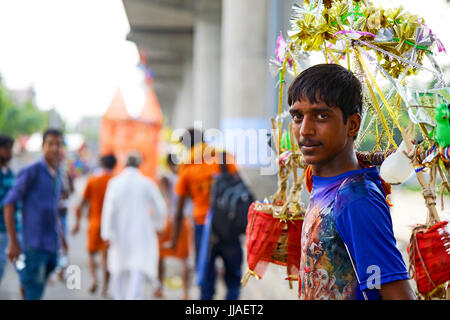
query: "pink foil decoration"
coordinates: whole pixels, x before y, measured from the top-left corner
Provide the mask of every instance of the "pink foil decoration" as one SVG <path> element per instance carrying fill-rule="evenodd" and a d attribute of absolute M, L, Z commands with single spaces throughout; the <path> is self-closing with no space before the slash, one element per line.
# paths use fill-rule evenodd
<path fill-rule="evenodd" d="M 436 36 L 428 26 L 421 22 L 417 20 L 416 22 L 417 22 L 430 31 L 430 35 L 435 39 L 437 46 L 439 52 L 442 52 L 447 53 L 445 48 L 443 44 L 440 39 Z"/>
<path fill-rule="evenodd" d="M 283 37 L 282 33 L 280 30 L 280 34 L 277 40 L 277 47 L 275 51 L 275 53 L 277 57 L 278 62 L 283 63 L 286 57 L 287 51 L 287 44 Z M 288 62 L 290 67 L 292 67 L 293 63 L 292 59 L 293 58 L 289 57 Z"/>

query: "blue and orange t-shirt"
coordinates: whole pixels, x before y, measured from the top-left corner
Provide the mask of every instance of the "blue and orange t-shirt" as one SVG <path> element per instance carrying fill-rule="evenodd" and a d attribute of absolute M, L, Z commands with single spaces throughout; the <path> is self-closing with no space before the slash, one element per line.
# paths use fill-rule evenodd
<path fill-rule="evenodd" d="M 300 266 L 299 299 L 312 300 L 330 299 L 343 300 L 364 299 L 362 291 L 367 294 L 368 299 L 380 299 L 379 286 L 383 284 L 395 281 L 409 279 L 405 264 L 396 245 L 390 213 L 381 182 L 379 174 L 375 166 L 358 170 L 349 171 L 334 177 L 323 177 L 313 176 L 313 188 L 309 204 L 303 224 L 301 249 L 302 253 Z M 344 243 L 348 248 L 355 264 L 359 279 L 359 284 L 351 260 Z"/>

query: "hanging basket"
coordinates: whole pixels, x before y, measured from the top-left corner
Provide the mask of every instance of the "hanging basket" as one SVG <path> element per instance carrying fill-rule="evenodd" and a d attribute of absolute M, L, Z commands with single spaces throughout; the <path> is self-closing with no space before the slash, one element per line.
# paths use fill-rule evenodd
<path fill-rule="evenodd" d="M 427 227 L 426 225 L 418 226 L 414 229 L 407 249 L 410 259 L 410 276 L 414 278 L 419 292 L 426 299 L 430 299 L 434 297 L 443 297 L 445 294 L 445 285 L 450 279 L 450 233 L 448 221 L 443 221 L 436 224 L 431 227 Z"/>
<path fill-rule="evenodd" d="M 298 280 L 298 273 L 300 261 L 300 242 L 303 219 L 302 216 L 285 219 L 276 216 L 276 212 L 280 207 L 273 206 L 272 204 L 261 203 L 257 201 L 250 206 L 248 216 L 248 223 L 246 232 L 247 258 L 248 270 L 242 280 L 244 286 L 251 275 L 259 279 L 263 277 L 269 263 L 285 266 L 287 270 L 287 280 Z"/>
<path fill-rule="evenodd" d="M 288 247 L 288 229 L 286 224 L 282 222 L 281 223 L 282 228 L 281 230 L 278 237 L 276 245 L 270 257 L 270 262 L 280 265 L 285 266 L 287 265 Z"/>

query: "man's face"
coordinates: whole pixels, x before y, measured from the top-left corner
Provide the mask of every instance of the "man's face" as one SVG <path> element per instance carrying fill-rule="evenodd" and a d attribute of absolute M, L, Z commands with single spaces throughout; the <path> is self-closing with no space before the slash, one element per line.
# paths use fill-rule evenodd
<path fill-rule="evenodd" d="M 61 159 L 61 157 L 63 146 L 63 140 L 61 136 L 55 135 L 47 135 L 44 142 L 43 143 L 43 151 L 46 161 L 53 165 L 58 165 Z"/>
<path fill-rule="evenodd" d="M 4 147 L 0 147 L 0 159 L 3 161 L 1 162 L 7 163 L 11 160 L 12 156 L 12 146 L 2 146 Z"/>
<path fill-rule="evenodd" d="M 349 117 L 344 125 L 342 109 L 335 107 L 330 107 L 323 102 L 319 102 L 316 104 L 311 104 L 307 98 L 302 100 L 295 102 L 289 110 L 293 119 L 293 126 L 294 134 L 305 160 L 309 164 L 325 164 L 332 160 L 341 153 L 347 150 L 349 144 L 353 144 L 354 139 L 359 129 L 359 122 L 360 116 L 356 114 Z"/>

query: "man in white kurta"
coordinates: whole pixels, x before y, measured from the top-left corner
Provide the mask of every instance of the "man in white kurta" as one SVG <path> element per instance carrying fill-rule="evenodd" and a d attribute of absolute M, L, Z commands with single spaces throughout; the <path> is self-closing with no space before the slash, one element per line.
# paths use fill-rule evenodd
<path fill-rule="evenodd" d="M 109 242 L 108 269 L 111 274 L 111 282 L 114 300 L 138 300 L 143 298 L 143 287 L 146 277 L 152 281 L 157 279 L 159 253 L 157 232 L 162 230 L 165 224 L 167 212 L 166 204 L 157 186 L 153 181 L 141 174 L 138 170 L 140 159 L 139 155 L 133 154 L 128 157 L 126 169 L 119 175 L 109 181 L 105 196 L 102 214 L 101 236 L 104 240 Z"/>

